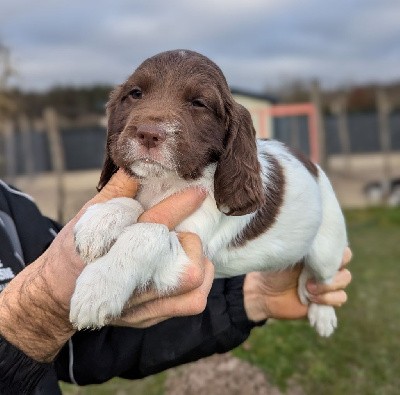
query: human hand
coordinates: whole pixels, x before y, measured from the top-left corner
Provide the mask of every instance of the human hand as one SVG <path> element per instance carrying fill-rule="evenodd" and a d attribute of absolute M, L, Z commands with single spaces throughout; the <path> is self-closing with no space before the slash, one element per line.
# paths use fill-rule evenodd
<path fill-rule="evenodd" d="M 190 259 L 190 264 L 185 270 L 181 278 L 180 286 L 167 296 L 161 297 L 154 289 L 150 289 L 145 292 L 133 295 L 127 305 L 122 316 L 118 319 L 111 322 L 111 325 L 143 328 L 151 326 L 170 318 L 180 316 L 186 316 L 199 314 L 204 311 L 207 303 L 207 298 L 211 288 L 214 278 L 214 266 L 203 254 L 201 242 L 198 236 L 192 233 L 180 233 L 178 236 L 181 244 L 185 252 Z"/>
<path fill-rule="evenodd" d="M 67 271 L 61 274 L 66 279 L 63 286 L 56 284 L 53 289 L 57 299 L 65 308 L 69 309 L 72 293 L 74 292 L 76 280 L 86 265 L 76 251 L 74 236 L 74 227 L 89 206 L 107 201 L 117 197 L 134 197 L 136 193 L 138 186 L 137 182 L 120 169 L 99 193 L 84 206 L 80 211 L 62 230 L 52 244 L 49 250 L 53 250 L 56 260 L 58 256 L 63 256 L 70 261 L 67 265 L 62 265 Z M 162 224 L 166 226 L 171 230 L 173 229 L 200 206 L 206 196 L 206 192 L 196 188 L 192 188 L 183 191 L 166 199 L 142 214 L 139 218 L 137 222 L 149 222 Z M 185 287 L 192 289 L 198 286 L 197 282 L 202 282 L 204 273 L 199 267 L 204 263 L 196 257 L 196 261 L 187 266 L 186 269 L 191 274 L 192 279 L 187 282 L 193 282 L 193 284 L 182 283 L 182 291 L 188 290 Z M 49 279 L 57 279 L 57 272 L 60 277 L 60 262 L 56 265 L 53 265 L 54 272 L 49 275 Z M 202 252 L 201 244 L 192 241 L 188 243 L 192 249 L 194 244 Z M 192 235 L 187 237 L 190 240 L 197 236 Z M 153 296 L 154 292 L 150 290 L 148 294 Z M 184 281 L 188 278 L 184 274 Z M 209 266 L 207 263 L 207 270 Z"/>
<path fill-rule="evenodd" d="M 243 289 L 245 309 L 249 319 L 256 322 L 270 318 L 283 319 L 299 319 L 307 316 L 308 306 L 303 305 L 298 298 L 297 287 L 298 279 L 302 268 L 302 264 L 297 264 L 294 268 L 274 273 L 264 272 L 255 272 L 247 274 L 245 280 Z M 351 272 L 344 267 L 350 262 L 352 255 L 350 248 L 347 247 L 344 252 L 341 268 L 336 275 L 332 283 L 328 285 L 317 284 L 312 281 L 308 281 L 307 288 L 311 295 L 310 300 L 315 303 L 331 305 L 337 308 L 347 301 L 347 295 L 344 289 L 351 283 Z"/>
<path fill-rule="evenodd" d="M 21 350 L 38 361 L 47 362 L 52 360 L 62 346 L 75 332 L 69 321 L 69 304 L 75 285 L 76 280 L 85 266 L 75 249 L 73 230 L 75 224 L 89 205 L 101 202 L 117 197 L 133 197 L 137 190 L 138 183 L 123 172 L 119 170 L 101 191 L 83 207 L 81 211 L 65 226 L 44 254 L 15 277 L 0 295 L 0 333 Z M 195 314 L 203 307 L 212 282 L 213 270 L 211 263 L 202 258 L 201 244 L 195 235 L 183 234 L 181 240 L 188 255 L 194 258 L 194 262 L 187 266 L 183 279 L 182 287 L 178 290 L 169 304 L 167 300 L 156 302 L 156 296 L 152 290 L 140 296 L 136 305 L 140 319 L 136 321 L 127 313 L 123 320 L 131 325 L 138 323 L 139 326 L 148 325 L 172 314 Z M 189 189 L 179 194 L 171 197 L 143 214 L 141 220 L 145 221 L 158 220 L 172 228 L 197 209 L 205 198 L 205 193 L 197 189 Z M 187 307 L 188 296 L 192 291 L 199 299 L 198 305 Z M 163 211 L 168 207 L 172 211 Z"/>
<path fill-rule="evenodd" d="M 141 328 L 148 327 L 172 317 L 200 314 L 206 307 L 208 295 L 214 279 L 214 265 L 203 254 L 203 248 L 199 237 L 195 234 L 186 232 L 178 234 L 179 240 L 186 254 L 190 259 L 190 263 L 186 268 L 180 280 L 180 286 L 167 296 L 162 297 L 152 288 L 143 293 L 133 295 L 128 303 L 122 316 L 110 323 L 115 325 Z M 172 230 L 188 216 L 198 208 L 202 201 L 203 193 L 192 189 L 169 198 L 145 212 L 139 217 L 138 222 L 149 222 L 163 224 Z M 197 195 L 192 195 L 200 193 L 200 201 Z"/>

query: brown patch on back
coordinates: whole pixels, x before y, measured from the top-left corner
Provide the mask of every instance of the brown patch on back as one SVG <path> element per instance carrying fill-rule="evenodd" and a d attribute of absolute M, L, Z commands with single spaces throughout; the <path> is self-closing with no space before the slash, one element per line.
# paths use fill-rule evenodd
<path fill-rule="evenodd" d="M 268 183 L 265 189 L 265 198 L 266 202 L 256 213 L 252 219 L 241 232 L 235 238 L 230 244 L 229 247 L 240 247 L 246 244 L 247 242 L 256 238 L 269 229 L 275 222 L 283 202 L 285 180 L 283 170 L 276 158 L 268 154 L 263 153 L 264 156 L 270 164 L 267 175 L 268 179 Z"/>
<path fill-rule="evenodd" d="M 288 147 L 288 149 L 294 157 L 302 163 L 302 164 L 309 172 L 313 177 L 318 178 L 318 169 L 316 165 L 304 154 L 300 151 L 294 148 L 290 147 Z"/>

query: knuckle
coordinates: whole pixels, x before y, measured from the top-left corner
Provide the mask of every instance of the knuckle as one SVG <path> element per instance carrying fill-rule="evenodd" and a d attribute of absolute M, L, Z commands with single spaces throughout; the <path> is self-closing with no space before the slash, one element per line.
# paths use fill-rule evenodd
<path fill-rule="evenodd" d="M 161 214 L 162 213 L 157 213 L 149 211 L 144 213 L 139 217 L 138 223 L 139 222 L 159 223 L 165 223 L 163 222 L 165 219 L 165 215 Z"/>
<path fill-rule="evenodd" d="M 347 280 L 347 286 L 350 282 L 351 284 L 352 279 L 352 275 L 350 271 L 347 269 L 344 270 L 344 271 L 346 282 Z"/>
<path fill-rule="evenodd" d="M 213 264 L 210 260 L 206 258 L 205 261 L 205 269 L 204 269 L 209 275 L 211 283 L 214 280 L 215 268 Z"/>
<path fill-rule="evenodd" d="M 188 266 L 187 267 L 184 273 L 184 276 L 183 281 L 188 288 L 193 289 L 197 288 L 201 286 L 204 280 L 204 270 L 198 265 L 192 263 Z"/>
<path fill-rule="evenodd" d="M 202 249 L 202 245 L 200 237 L 195 233 L 189 232 L 180 232 L 179 234 L 178 232 L 178 237 L 182 245 L 188 245 L 188 244 L 194 248 Z"/>
<path fill-rule="evenodd" d="M 332 296 L 332 300 L 330 304 L 336 307 L 341 307 L 347 300 L 347 295 L 344 291 L 340 290 L 342 291 L 338 291 Z"/>
<path fill-rule="evenodd" d="M 195 299 L 195 300 L 192 306 L 192 313 L 195 314 L 199 314 L 203 313 L 207 305 L 207 298 L 203 295 L 202 295 Z"/>
<path fill-rule="evenodd" d="M 348 246 L 345 251 L 345 262 L 347 263 L 351 261 L 353 255 L 352 251 Z"/>

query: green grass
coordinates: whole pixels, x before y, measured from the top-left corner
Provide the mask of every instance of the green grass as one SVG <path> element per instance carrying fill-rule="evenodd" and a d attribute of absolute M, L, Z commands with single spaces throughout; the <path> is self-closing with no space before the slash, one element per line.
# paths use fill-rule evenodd
<path fill-rule="evenodd" d="M 132 395 L 130 394 L 140 395 L 144 394 L 149 395 L 163 395 L 164 391 L 164 383 L 166 375 L 165 372 L 157 375 L 140 380 L 133 381 L 120 379 L 114 379 L 106 383 L 99 385 L 92 385 L 84 387 L 79 387 L 67 384 L 61 384 L 63 394 L 66 395 Z"/>
<path fill-rule="evenodd" d="M 330 339 L 319 338 L 309 327 L 307 322 L 274 322 L 253 332 L 245 347 L 237 348 L 235 354 L 261 367 L 275 384 L 285 389 L 289 379 L 295 379 L 304 389 L 307 394 L 350 394 L 371 395 L 382 394 L 389 395 L 400 394 L 400 291 L 400 209 L 371 209 L 346 212 L 350 242 L 354 255 L 351 267 L 353 282 L 348 291 L 349 297 L 348 303 L 338 310 L 339 328 Z"/>
<path fill-rule="evenodd" d="M 245 345 L 235 350 L 234 354 L 255 364 L 263 369 L 270 380 L 283 389 L 293 380 L 302 386 L 307 395 L 349 395 L 396 395 L 400 393 L 400 224 L 400 209 L 370 209 L 346 211 L 350 242 L 354 255 L 350 268 L 353 275 L 353 281 L 348 291 L 349 297 L 348 303 L 338 310 L 339 327 L 333 336 L 328 339 L 319 338 L 306 321 L 280 322 L 276 321 L 254 331 Z M 118 395 L 131 394 L 162 395 L 165 377 L 165 373 L 136 382 L 121 380 L 113 380 L 103 385 L 80 388 L 63 385 L 63 392 L 68 395 Z"/>

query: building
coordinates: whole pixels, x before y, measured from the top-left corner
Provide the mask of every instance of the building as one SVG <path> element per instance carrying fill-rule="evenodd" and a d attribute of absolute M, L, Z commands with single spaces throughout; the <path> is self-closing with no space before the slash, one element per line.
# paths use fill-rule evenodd
<path fill-rule="evenodd" d="M 277 103 L 277 99 L 272 96 L 264 94 L 256 93 L 234 88 L 232 88 L 231 91 L 235 100 L 249 110 L 251 114 L 257 137 L 264 138 L 269 138 L 273 137 L 273 125 L 271 116 L 267 115 L 271 106 Z"/>

